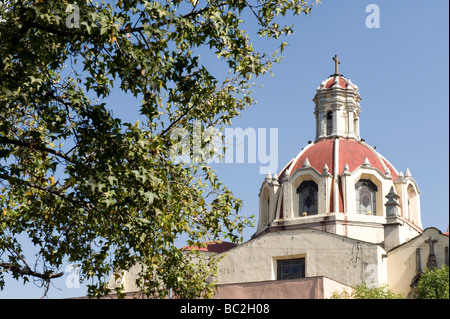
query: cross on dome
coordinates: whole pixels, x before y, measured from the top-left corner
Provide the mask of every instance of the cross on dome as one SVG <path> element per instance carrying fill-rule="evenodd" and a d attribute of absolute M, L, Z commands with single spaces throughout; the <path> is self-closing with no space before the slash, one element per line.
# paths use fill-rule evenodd
<path fill-rule="evenodd" d="M 334 75 L 340 75 L 338 71 L 338 66 L 341 62 L 338 59 L 338 55 L 336 55 L 332 58 L 335 62 L 335 71 Z"/>
<path fill-rule="evenodd" d="M 358 92 L 358 88 L 351 80 L 344 77 L 339 71 L 339 65 L 341 62 L 336 54 L 332 59 L 335 65 L 335 73 L 322 82 L 316 90 L 316 94 L 313 100 L 316 104 L 314 109 L 316 120 L 316 142 L 323 139 L 333 138 L 337 137 L 349 139 L 360 140 L 359 126 L 360 106 L 361 97 Z M 369 166 L 370 162 L 364 162 L 365 166 Z"/>

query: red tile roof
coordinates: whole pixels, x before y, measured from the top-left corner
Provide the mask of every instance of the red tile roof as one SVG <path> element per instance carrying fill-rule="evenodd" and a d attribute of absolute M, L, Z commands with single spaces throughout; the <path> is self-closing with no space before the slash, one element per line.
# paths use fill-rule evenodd
<path fill-rule="evenodd" d="M 385 170 L 383 164 L 388 167 L 394 180 L 396 180 L 398 176 L 396 170 L 378 153 L 372 148 L 363 143 L 352 140 L 348 140 L 340 139 L 339 146 L 339 175 L 344 171 L 345 164 L 349 164 L 349 171 L 351 172 L 358 167 L 363 163 L 366 157 L 369 161 L 371 166 L 377 168 L 380 172 L 384 174 Z"/>
<path fill-rule="evenodd" d="M 335 81 L 334 77 L 332 77 L 326 82 L 325 87 L 327 89 L 331 88 L 334 85 Z M 342 88 L 347 88 L 347 83 L 344 78 L 340 77 L 339 78 L 339 86 Z"/>
<path fill-rule="evenodd" d="M 398 174 L 395 168 L 382 156 L 367 144 L 360 141 L 343 139 L 336 139 L 332 138 L 323 140 L 311 145 L 302 150 L 280 173 L 278 180 L 281 184 L 287 169 L 291 176 L 296 170 L 302 168 L 307 158 L 311 167 L 315 169 L 321 175 L 325 164 L 328 166 L 329 172 L 334 177 L 335 163 L 335 158 L 338 162 L 338 180 L 338 190 L 337 194 L 339 207 L 335 210 L 333 197 L 335 193 L 332 186 L 330 193 L 330 211 L 343 211 L 343 206 L 341 176 L 345 169 L 345 165 L 348 164 L 349 172 L 352 172 L 363 164 L 366 158 L 369 160 L 370 166 L 379 170 L 381 174 L 385 175 L 387 167 L 394 181 L 398 178 Z"/>
<path fill-rule="evenodd" d="M 334 165 L 333 156 L 334 139 L 332 140 L 330 139 L 321 141 L 313 145 L 304 151 L 302 155 L 298 158 L 296 162 L 292 164 L 290 170 L 290 174 L 291 174 L 302 167 L 307 157 L 312 168 L 315 168 L 321 174 L 326 163 L 329 169 L 329 173 L 333 175 L 333 169 Z"/>
<path fill-rule="evenodd" d="M 189 250 L 187 251 L 194 250 L 203 251 L 217 253 L 222 253 L 236 247 L 237 245 L 233 243 L 221 241 L 220 242 L 216 242 L 212 242 L 206 243 L 206 247 L 190 246 L 186 246 L 181 249 L 184 250 Z"/>
<path fill-rule="evenodd" d="M 339 139 L 339 161 L 338 174 L 341 175 L 344 171 L 345 164 L 348 164 L 350 172 L 361 166 L 366 158 L 369 160 L 371 167 L 377 168 L 382 174 L 386 174 L 383 165 L 389 168 L 394 181 L 397 179 L 398 175 L 394 167 L 383 157 L 371 147 L 364 143 L 354 140 Z M 304 150 L 296 160 L 291 163 L 288 167 L 291 175 L 293 173 L 298 169 L 302 167 L 307 157 L 308 158 L 310 165 L 320 173 L 322 173 L 325 164 L 327 164 L 330 174 L 334 176 L 334 156 L 336 139 L 326 139 L 316 143 Z M 280 183 L 284 171 L 280 172 Z"/>

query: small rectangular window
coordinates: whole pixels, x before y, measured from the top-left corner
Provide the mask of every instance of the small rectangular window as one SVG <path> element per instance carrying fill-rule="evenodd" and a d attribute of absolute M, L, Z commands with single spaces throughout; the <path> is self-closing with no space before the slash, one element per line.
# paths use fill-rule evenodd
<path fill-rule="evenodd" d="M 277 260 L 277 280 L 291 279 L 304 278 L 305 276 L 305 258 L 295 258 L 297 259 L 281 260 Z"/>

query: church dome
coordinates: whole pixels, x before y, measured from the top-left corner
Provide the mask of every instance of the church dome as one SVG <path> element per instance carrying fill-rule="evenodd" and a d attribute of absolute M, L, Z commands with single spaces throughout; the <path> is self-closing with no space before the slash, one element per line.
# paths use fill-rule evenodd
<path fill-rule="evenodd" d="M 323 90 L 327 90 L 339 88 L 344 89 L 352 89 L 356 91 L 358 90 L 358 87 L 354 84 L 352 83 L 350 79 L 345 78 L 343 75 L 338 72 L 338 64 L 339 66 L 340 62 L 338 59 L 337 54 L 333 59 L 335 62 L 335 73 L 322 82 L 320 86 L 317 89 L 317 91 Z"/>
<path fill-rule="evenodd" d="M 319 85 L 313 100 L 315 106 L 314 111 L 316 126 L 316 138 L 300 151 L 279 173 L 272 176 L 268 173 L 261 186 L 259 197 L 260 205 L 257 236 L 265 232 L 289 229 L 314 228 L 344 236 L 364 240 L 375 243 L 383 242 L 385 225 L 403 225 L 406 237 L 421 233 L 420 192 L 408 168 L 405 173 L 399 173 L 391 163 L 360 137 L 360 128 L 361 98 L 358 92 L 358 87 L 338 72 L 339 59 L 335 55 L 335 72 Z"/>
<path fill-rule="evenodd" d="M 290 175 L 298 169 L 306 167 L 312 167 L 321 175 L 324 171 L 324 166 L 330 175 L 335 175 L 335 169 L 338 176 L 344 173 L 351 173 L 360 166 L 372 167 L 376 169 L 383 175 L 391 176 L 394 182 L 398 177 L 398 173 L 391 163 L 387 160 L 372 147 L 362 141 L 339 139 L 326 139 L 309 145 L 302 150 L 280 173 L 279 180 L 281 182 L 287 169 Z"/>
<path fill-rule="evenodd" d="M 364 142 L 351 139 L 344 139 L 337 138 L 322 140 L 316 143 L 311 143 L 306 147 L 282 169 L 278 178 L 277 182 L 281 185 L 292 176 L 295 176 L 297 171 L 303 171 L 306 169 L 314 169 L 316 174 L 324 177 L 329 176 L 338 184 L 332 185 L 328 194 L 330 201 L 330 211 L 345 211 L 344 205 L 345 197 L 342 187 L 342 178 L 349 176 L 356 170 L 362 168 L 370 171 L 374 173 L 379 173 L 380 178 L 384 180 L 389 180 L 395 183 L 399 177 L 399 173 L 388 160 L 387 160 L 372 147 Z"/>
<path fill-rule="evenodd" d="M 326 90 L 334 88 L 351 89 L 358 90 L 358 89 L 357 85 L 353 84 L 350 79 L 345 78 L 343 75 L 331 75 L 325 80 L 320 85 L 317 90 L 326 89 Z"/>

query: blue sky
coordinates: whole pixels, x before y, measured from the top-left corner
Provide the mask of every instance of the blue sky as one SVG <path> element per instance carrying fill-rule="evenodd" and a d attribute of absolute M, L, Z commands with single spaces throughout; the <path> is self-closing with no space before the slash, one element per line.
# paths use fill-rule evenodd
<path fill-rule="evenodd" d="M 316 87 L 334 71 L 333 55 L 338 54 L 341 63 L 339 67 L 340 72 L 357 84 L 362 98 L 360 124 L 361 137 L 392 163 L 397 170 L 405 172 L 408 167 L 419 186 L 421 203 L 422 221 L 424 228 L 433 226 L 445 232 L 449 224 L 449 56 L 449 2 L 445 0 L 426 1 L 406 0 L 324 0 L 312 10 L 311 15 L 289 18 L 286 22 L 294 24 L 294 33 L 285 40 L 289 43 L 283 53 L 284 58 L 280 64 L 273 67 L 273 76 L 267 75 L 257 81 L 264 86 L 260 89 L 255 89 L 253 97 L 258 100 L 258 104 L 242 112 L 241 116 L 233 121 L 233 127 L 278 129 L 278 171 L 315 137 L 314 98 Z M 258 216 L 258 192 L 264 177 L 258 170 L 262 163 L 239 163 L 214 165 L 220 179 L 244 202 L 243 214 Z M 6 290 L 0 292 L 0 298 L 39 298 L 43 292 L 32 284 L 24 286 L 8 280 Z M 138 109 L 131 109 L 125 98 L 119 94 L 111 100 L 111 107 L 117 115 L 131 121 L 137 119 Z M 85 289 L 65 288 L 65 277 L 56 282 L 47 295 L 51 298 L 61 298 L 85 295 Z M 370 4 L 376 4 L 380 11 L 380 28 L 366 28 L 366 7 Z M 255 48 L 272 51 L 275 46 L 264 39 L 253 38 Z M 255 232 L 255 228 L 248 228 L 243 235 L 246 241 Z"/>

